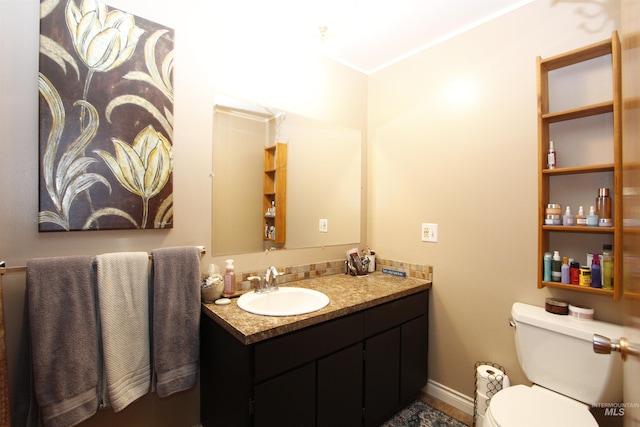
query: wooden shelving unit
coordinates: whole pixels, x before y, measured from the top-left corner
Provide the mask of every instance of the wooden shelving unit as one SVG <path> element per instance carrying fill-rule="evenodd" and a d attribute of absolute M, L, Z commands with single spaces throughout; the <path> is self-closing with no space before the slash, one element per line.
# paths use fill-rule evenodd
<path fill-rule="evenodd" d="M 264 153 L 264 187 L 263 208 L 265 228 L 263 238 L 265 242 L 265 249 L 278 248 L 283 248 L 286 242 L 286 199 L 287 177 L 287 144 L 278 142 L 274 145 L 265 148 Z M 275 215 L 269 215 L 270 210 L 275 203 Z M 275 230 L 275 233 L 270 232 L 271 229 Z"/>
<path fill-rule="evenodd" d="M 538 288 L 548 286 L 600 295 L 609 296 L 618 301 L 622 294 L 622 132 L 621 63 L 621 51 L 618 33 L 614 31 L 610 39 L 546 59 L 537 58 L 538 90 L 538 127 L 539 169 L 538 186 L 539 190 L 538 221 L 539 226 L 538 239 Z M 613 290 L 609 290 L 543 281 L 543 263 L 544 253 L 554 250 L 550 247 L 550 237 L 551 233 L 559 233 L 558 238 L 579 234 L 599 235 L 613 242 L 614 261 L 613 272 L 614 279 Z M 559 203 L 550 200 L 551 178 L 556 176 L 589 174 L 602 172 L 613 175 L 613 188 L 611 194 L 613 202 L 613 227 L 558 226 L 544 225 L 545 208 L 548 203 Z M 612 135 L 613 163 L 585 165 L 547 169 L 547 155 L 550 137 L 550 124 L 569 121 L 606 114 L 613 116 Z M 612 99 L 606 101 L 550 113 L 549 72 L 555 70 L 611 54 Z M 596 188 L 587 197 L 594 199 Z M 555 141 L 557 147 L 562 141 Z"/>

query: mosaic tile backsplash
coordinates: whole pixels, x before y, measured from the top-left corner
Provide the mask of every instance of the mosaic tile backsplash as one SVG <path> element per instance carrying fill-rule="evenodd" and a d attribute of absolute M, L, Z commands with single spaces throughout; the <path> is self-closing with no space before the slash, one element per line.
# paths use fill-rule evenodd
<path fill-rule="evenodd" d="M 295 266 L 279 267 L 278 270 L 281 274 L 278 278 L 278 283 L 282 285 L 301 280 L 322 276 L 326 276 L 336 274 L 344 274 L 344 259 L 329 261 Z M 376 271 L 381 271 L 383 267 L 387 267 L 407 272 L 407 277 L 430 280 L 432 280 L 433 272 L 433 267 L 429 265 L 414 264 L 405 262 L 376 258 Z M 246 290 L 252 287 L 247 277 L 254 276 L 261 276 L 263 272 L 252 271 L 236 274 L 237 280 L 236 286 L 238 290 Z"/>

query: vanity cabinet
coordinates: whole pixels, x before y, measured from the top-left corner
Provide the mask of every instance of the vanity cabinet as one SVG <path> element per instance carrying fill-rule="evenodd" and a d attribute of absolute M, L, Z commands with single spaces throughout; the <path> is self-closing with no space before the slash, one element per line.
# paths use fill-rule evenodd
<path fill-rule="evenodd" d="M 622 143 L 621 50 L 618 35 L 614 30 L 610 39 L 549 58 L 537 57 L 538 93 L 538 140 L 539 162 L 538 185 L 539 191 L 538 222 L 538 288 L 547 286 L 595 294 L 610 296 L 619 301 L 622 293 Z M 611 244 L 613 248 L 613 290 L 578 286 L 543 280 L 543 260 L 545 252 L 560 251 L 560 255 L 570 257 L 586 267 L 586 252 L 602 253 L 603 244 Z M 609 187 L 613 206 L 613 227 L 545 225 L 545 207 L 550 203 L 561 204 L 563 213 L 567 204 L 571 204 L 572 214 L 577 215 L 578 205 L 583 205 L 586 216 L 590 206 L 595 205 L 598 187 Z M 554 142 L 559 161 L 556 168 L 548 168 L 547 162 L 550 140 Z M 590 94 L 600 87 L 604 87 L 603 99 L 591 99 Z M 610 78 L 598 78 L 599 65 Z M 573 84 L 553 84 L 553 78 L 568 82 Z M 576 87 L 572 93 L 566 93 L 567 87 Z M 559 103 L 561 108 L 554 108 L 554 102 Z M 578 105 L 564 105 L 575 101 Z"/>
<path fill-rule="evenodd" d="M 203 427 L 223 425 L 246 426 L 371 426 L 378 425 L 416 397 L 427 382 L 428 318 L 428 291 L 422 291 L 397 300 L 249 345 L 243 344 L 207 315 L 203 314 L 201 325 L 201 420 Z"/>

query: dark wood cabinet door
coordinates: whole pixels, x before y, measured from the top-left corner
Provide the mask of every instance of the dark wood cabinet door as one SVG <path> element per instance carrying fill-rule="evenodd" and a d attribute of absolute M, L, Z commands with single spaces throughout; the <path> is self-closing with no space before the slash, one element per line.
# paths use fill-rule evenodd
<path fill-rule="evenodd" d="M 428 316 L 424 315 L 402 325 L 401 330 L 401 343 L 400 400 L 402 404 L 406 403 L 415 398 L 423 387 L 427 384 L 428 376 L 427 370 L 428 342 Z"/>
<path fill-rule="evenodd" d="M 318 394 L 317 427 L 350 427 L 362 425 L 363 393 L 362 389 L 363 367 L 363 344 L 360 342 L 354 345 L 318 361 Z"/>
<path fill-rule="evenodd" d="M 399 400 L 400 348 L 400 328 L 398 327 L 367 339 L 365 343 L 365 409 L 365 426 L 377 425 L 396 410 Z"/>
<path fill-rule="evenodd" d="M 254 427 L 271 427 L 275 426 L 284 427 L 300 427 L 315 426 L 316 388 L 316 363 L 313 362 L 264 382 L 254 387 Z"/>

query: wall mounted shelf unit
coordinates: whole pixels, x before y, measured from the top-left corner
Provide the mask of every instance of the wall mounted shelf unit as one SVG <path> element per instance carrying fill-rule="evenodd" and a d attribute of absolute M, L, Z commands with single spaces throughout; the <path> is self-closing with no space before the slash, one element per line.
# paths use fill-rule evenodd
<path fill-rule="evenodd" d="M 547 286 L 608 296 L 617 301 L 621 298 L 622 290 L 622 124 L 621 73 L 621 49 L 618 33 L 614 31 L 610 39 L 545 59 L 537 56 L 539 174 L 538 179 L 538 289 Z M 612 244 L 614 256 L 613 269 L 613 289 L 592 288 L 543 280 L 544 254 L 556 250 L 555 246 L 570 248 L 564 256 L 575 254 L 576 261 L 588 252 L 600 252 L 603 243 Z M 590 205 L 594 204 L 597 188 L 586 188 L 579 183 L 588 181 L 599 180 L 601 176 L 613 186 L 610 192 L 613 204 L 613 227 L 601 227 L 544 225 L 546 204 L 563 202 L 559 200 L 551 200 L 556 191 L 572 192 L 585 201 L 584 206 L 587 214 Z M 580 73 L 585 69 L 575 67 L 592 60 L 605 59 L 610 56 L 611 81 L 611 99 L 568 108 L 562 108 L 558 111 L 550 111 L 553 97 L 580 98 L 560 93 L 562 87 L 550 85 L 549 74 L 556 70 L 567 73 L 573 79 L 572 72 Z M 601 152 L 604 162 L 587 161 L 583 164 L 566 163 L 564 168 L 560 155 L 557 168 L 547 169 L 547 156 L 550 140 L 554 140 L 556 151 L 560 152 L 566 140 L 555 140 L 550 129 L 556 124 L 560 124 L 571 132 L 575 132 L 572 143 L 571 150 Z M 598 120 L 598 130 L 601 122 L 607 123 L 604 127 L 611 130 L 605 143 L 584 138 L 584 130 L 580 129 L 585 120 Z M 594 82 L 586 78 L 584 92 Z M 573 151 L 564 148 L 565 155 Z M 575 188 L 556 188 L 565 186 L 575 186 Z M 578 213 L 574 205 L 571 213 Z M 583 242 L 590 242 L 585 247 Z"/>

